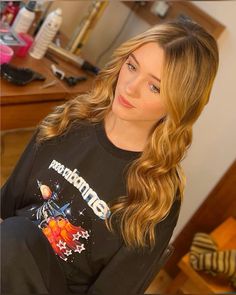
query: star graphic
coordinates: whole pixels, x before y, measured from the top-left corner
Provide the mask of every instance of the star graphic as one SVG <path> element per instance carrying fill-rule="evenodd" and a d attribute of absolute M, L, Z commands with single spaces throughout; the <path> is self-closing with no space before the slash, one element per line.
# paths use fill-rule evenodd
<path fill-rule="evenodd" d="M 79 211 L 79 215 L 83 215 L 84 217 L 84 213 L 83 213 L 86 209 L 85 208 L 81 211 Z"/>
<path fill-rule="evenodd" d="M 74 252 L 79 252 L 80 253 L 84 250 L 85 250 L 84 244 L 80 244 L 82 245 L 76 245 L 76 250 L 75 248 Z"/>
<path fill-rule="evenodd" d="M 55 187 L 58 191 L 60 187 L 60 185 L 58 184 L 56 184 Z"/>
<path fill-rule="evenodd" d="M 66 242 L 64 242 L 61 240 L 58 241 L 60 242 L 56 244 L 59 248 L 60 250 L 65 249 L 66 249 Z"/>
<path fill-rule="evenodd" d="M 84 231 L 81 236 L 82 236 L 82 238 L 88 239 L 88 238 L 90 235 L 89 236 L 88 231 Z"/>
<path fill-rule="evenodd" d="M 71 208 L 69 208 L 65 210 L 65 213 L 68 215 L 72 214 L 71 213 Z"/>
<path fill-rule="evenodd" d="M 64 216 L 65 214 L 65 212 L 64 212 L 70 205 L 70 203 L 65 204 L 63 207 L 62 206 L 59 210 L 59 212 L 61 212 Z"/>
<path fill-rule="evenodd" d="M 63 253 L 67 256 L 68 256 L 72 254 L 72 250 L 67 250 Z"/>
<path fill-rule="evenodd" d="M 75 234 L 73 234 L 73 242 L 75 240 L 79 240 L 79 239 L 81 236 L 82 235 L 78 232 Z"/>

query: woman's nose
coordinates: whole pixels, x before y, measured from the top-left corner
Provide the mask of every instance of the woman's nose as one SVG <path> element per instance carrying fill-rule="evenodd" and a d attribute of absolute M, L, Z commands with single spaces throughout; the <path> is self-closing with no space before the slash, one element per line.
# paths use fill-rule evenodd
<path fill-rule="evenodd" d="M 140 82 L 141 82 L 138 78 L 134 78 L 134 79 L 127 81 L 126 85 L 125 86 L 125 90 L 127 94 L 128 96 L 129 94 L 129 96 L 134 98 L 139 97 L 140 89 Z"/>

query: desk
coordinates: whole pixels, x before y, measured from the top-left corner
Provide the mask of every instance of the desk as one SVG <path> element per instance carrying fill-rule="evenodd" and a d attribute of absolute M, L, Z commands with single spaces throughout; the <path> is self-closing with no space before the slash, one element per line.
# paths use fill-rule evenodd
<path fill-rule="evenodd" d="M 81 70 L 77 67 L 70 64 L 58 58 L 54 58 L 60 63 L 57 66 L 65 72 L 67 76 L 73 75 L 78 76 L 83 75 L 87 76 L 88 80 L 78 83 L 76 86 L 70 87 L 62 81 L 55 77 L 51 71 L 50 66 L 53 62 L 45 58 L 39 60 L 35 59 L 29 55 L 23 58 L 15 57 L 12 60 L 10 64 L 21 67 L 28 67 L 44 75 L 46 78 L 45 82 L 39 81 L 35 81 L 23 86 L 18 86 L 1 79 L 1 130 L 6 130 L 19 128 L 32 127 L 37 125 L 46 115 L 52 111 L 52 108 L 75 96 L 80 93 L 87 91 L 91 89 L 95 76 L 90 75 Z M 51 87 L 42 90 L 40 86 L 53 80 L 58 80 L 57 84 Z"/>

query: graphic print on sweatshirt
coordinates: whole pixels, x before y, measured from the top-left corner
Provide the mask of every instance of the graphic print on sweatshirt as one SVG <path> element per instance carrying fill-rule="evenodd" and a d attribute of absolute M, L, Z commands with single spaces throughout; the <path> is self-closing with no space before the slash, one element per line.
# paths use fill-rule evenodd
<path fill-rule="evenodd" d="M 84 226 L 82 220 L 85 211 L 89 210 L 84 203 L 84 200 L 87 204 L 99 218 L 103 219 L 110 215 L 110 211 L 108 205 L 98 197 L 96 193 L 80 175 L 78 169 L 71 170 L 55 160 L 53 160 L 47 169 L 52 169 L 59 173 L 66 180 L 65 185 L 68 186 L 72 185 L 80 191 L 80 193 L 72 196 L 65 195 L 66 191 L 62 189 L 59 179 L 46 183 L 42 181 L 38 180 L 36 182 L 38 194 L 38 198 L 43 199 L 43 203 L 40 207 L 36 205 L 31 206 L 30 211 L 31 217 L 45 235 L 50 243 L 54 251 L 59 257 L 65 261 L 73 261 L 73 257 L 75 253 L 80 253 L 86 249 L 86 245 L 91 234 L 91 230 Z M 81 205 L 81 200 L 84 208 L 82 209 L 77 206 L 79 202 Z"/>

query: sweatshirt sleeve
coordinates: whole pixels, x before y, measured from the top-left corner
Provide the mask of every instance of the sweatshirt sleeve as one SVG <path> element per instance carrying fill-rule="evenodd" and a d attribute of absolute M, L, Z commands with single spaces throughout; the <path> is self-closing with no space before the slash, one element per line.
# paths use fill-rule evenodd
<path fill-rule="evenodd" d="M 5 184 L 3 186 L 1 190 L 1 218 L 4 219 L 15 215 L 15 211 L 20 208 L 24 207 L 24 195 L 26 187 L 30 174 L 33 164 L 37 149 L 36 144 L 36 140 L 37 132 L 35 132 L 26 148 L 20 158 L 12 173 Z"/>
<path fill-rule="evenodd" d="M 156 230 L 157 239 L 155 247 L 152 251 L 140 252 L 133 251 L 124 246 L 115 254 L 107 266 L 104 268 L 95 282 L 89 289 L 88 294 L 95 295 L 119 295 L 144 294 L 145 291 L 158 271 L 161 257 L 168 245 L 177 222 L 179 214 L 181 201 L 177 200 L 173 204 L 172 208 L 167 218 L 158 224 Z"/>

